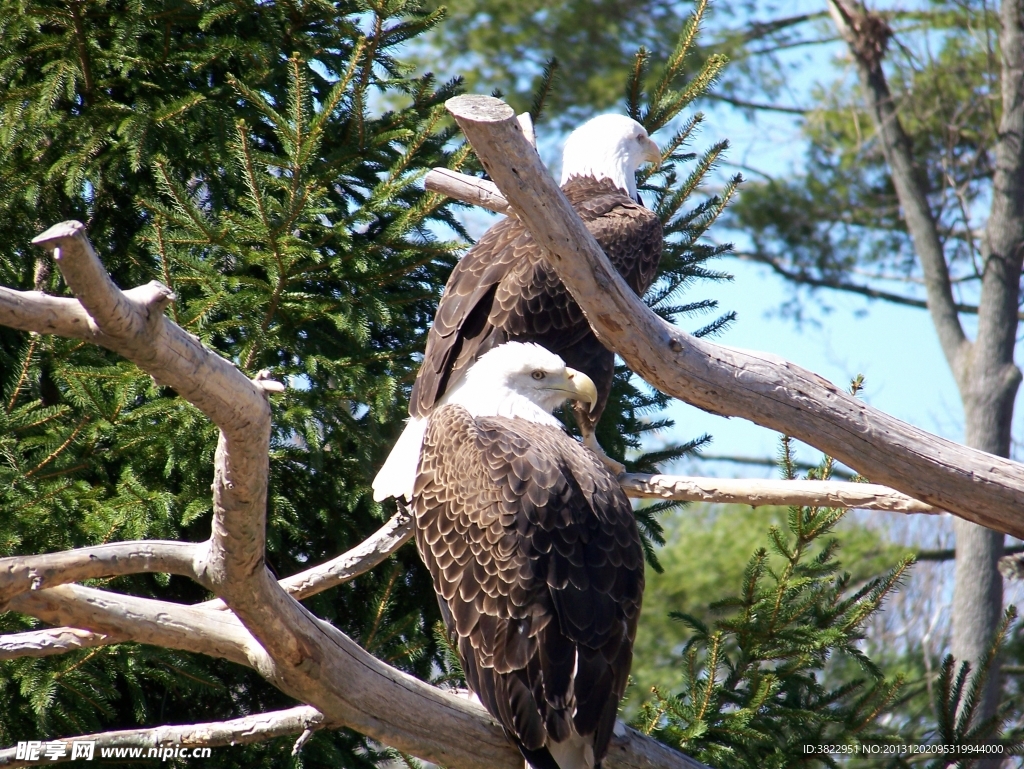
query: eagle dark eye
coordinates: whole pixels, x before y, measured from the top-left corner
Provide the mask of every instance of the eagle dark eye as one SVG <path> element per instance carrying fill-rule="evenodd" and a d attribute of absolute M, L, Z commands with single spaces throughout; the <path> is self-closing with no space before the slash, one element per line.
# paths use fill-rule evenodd
<path fill-rule="evenodd" d="M 546 375 L 544 371 L 536 370 L 531 373 L 532 378 L 539 381 L 544 379 Z"/>
<path fill-rule="evenodd" d="M 636 140 L 640 143 L 643 143 L 646 137 L 645 135 L 641 133 L 636 136 Z"/>

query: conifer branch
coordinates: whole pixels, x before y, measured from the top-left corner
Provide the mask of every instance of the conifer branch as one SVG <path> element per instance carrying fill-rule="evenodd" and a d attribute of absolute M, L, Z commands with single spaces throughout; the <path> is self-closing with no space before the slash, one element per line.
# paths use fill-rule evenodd
<path fill-rule="evenodd" d="M 0 767 L 19 767 L 43 764 L 48 765 L 71 760 L 73 742 L 91 741 L 95 743 L 92 755 L 98 759 L 102 748 L 141 748 L 147 751 L 163 749 L 228 746 L 261 742 L 292 734 L 330 727 L 322 714 L 310 706 L 299 706 L 284 710 L 262 713 L 225 721 L 184 725 L 167 725 L 154 728 L 114 731 L 60 738 L 49 742 L 63 742 L 66 746 L 65 755 L 52 760 L 41 754 L 39 760 L 29 761 L 17 759 L 17 748 L 0 749 Z M 156 752 L 150 757 L 165 760 L 175 754 L 168 752 Z M 191 758 L 191 751 L 177 755 Z"/>

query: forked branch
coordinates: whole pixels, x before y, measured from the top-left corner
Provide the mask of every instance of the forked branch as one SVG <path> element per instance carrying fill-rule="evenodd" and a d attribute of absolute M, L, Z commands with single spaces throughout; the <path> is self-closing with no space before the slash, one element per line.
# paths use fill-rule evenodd
<path fill-rule="evenodd" d="M 460 95 L 447 103 L 489 174 L 534 237 L 548 251 L 551 265 L 581 307 L 601 342 L 621 355 L 631 368 L 659 390 L 713 413 L 741 417 L 803 440 L 873 479 L 929 504 L 985 526 L 1024 537 L 1024 465 L 967 448 L 908 425 L 852 397 L 824 379 L 773 355 L 738 350 L 695 338 L 659 318 L 626 286 L 544 167 L 536 152 L 523 135 L 511 109 L 497 98 Z"/>
<path fill-rule="evenodd" d="M 269 573 L 263 564 L 270 418 L 266 382 L 252 380 L 161 314 L 173 295 L 158 283 L 123 293 L 111 282 L 77 221 L 48 229 L 36 242 L 54 250 L 55 261 L 78 300 L 55 300 L 37 293 L 0 289 L 0 323 L 29 331 L 62 333 L 96 342 L 132 360 L 160 383 L 172 387 L 211 418 L 221 430 L 215 461 L 213 529 L 210 542 L 130 562 L 109 558 L 102 567 L 91 567 L 80 551 L 13 566 L 8 575 L 9 608 L 49 622 L 115 638 L 216 655 L 252 667 L 281 690 L 321 712 L 332 725 L 345 725 L 402 751 L 454 769 L 519 769 L 522 758 L 495 723 L 479 705 L 434 688 L 375 659 L 339 630 L 308 613 Z M 162 568 L 190 575 L 223 599 L 230 612 L 180 606 L 67 584 L 45 589 L 31 589 L 63 581 L 53 565 L 64 562 L 80 579 L 105 570 L 121 573 L 152 568 L 156 558 L 166 558 Z M 608 761 L 609 769 L 648 766 L 653 755 L 665 769 L 691 769 L 700 765 L 636 733 L 620 743 Z M 309 579 L 322 586 L 378 559 L 405 540 L 404 521 L 345 565 L 338 564 L 301 579 L 292 589 L 308 595 Z M 74 644 L 65 629 L 53 641 L 68 648 Z M 7 643 L 29 642 L 24 635 Z M 82 639 L 95 646 L 99 638 Z"/>

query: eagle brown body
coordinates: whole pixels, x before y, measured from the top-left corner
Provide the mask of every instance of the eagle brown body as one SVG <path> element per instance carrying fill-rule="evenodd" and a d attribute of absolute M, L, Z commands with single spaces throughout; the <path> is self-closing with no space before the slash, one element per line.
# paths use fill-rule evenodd
<path fill-rule="evenodd" d="M 626 686 L 644 584 L 643 553 L 632 509 L 616 480 L 591 452 L 557 427 L 517 418 L 472 416 L 462 405 L 443 405 L 431 415 L 423 443 L 413 497 L 417 547 L 430 572 L 450 637 L 457 643 L 468 684 L 536 769 L 560 769 L 546 746 L 581 737 L 593 747 L 592 766 L 599 766 L 607 751 L 619 702 Z"/>
<path fill-rule="evenodd" d="M 589 375 L 598 387 L 599 401 L 590 414 L 576 410 L 584 430 L 597 423 L 607 403 L 614 373 L 614 355 L 598 342 L 581 310 L 544 258 L 543 253 L 519 218 L 511 216 L 491 227 L 457 264 L 447 284 L 428 338 L 424 358 L 411 395 L 410 415 L 425 418 L 471 364 L 490 349 L 507 341 L 535 342 L 562 357 L 568 365 Z M 662 251 L 662 228 L 659 218 L 606 179 L 581 176 L 570 178 L 561 188 L 616 269 L 639 296 L 646 292 L 655 278 Z"/>

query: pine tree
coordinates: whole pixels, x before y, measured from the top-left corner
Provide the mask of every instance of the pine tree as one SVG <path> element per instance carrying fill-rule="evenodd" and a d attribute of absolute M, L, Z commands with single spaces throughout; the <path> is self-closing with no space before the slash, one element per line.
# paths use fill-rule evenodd
<path fill-rule="evenodd" d="M 64 287 L 27 243 L 42 227 L 71 217 L 83 220 L 117 283 L 126 288 L 156 278 L 174 289 L 173 319 L 252 375 L 264 368 L 293 386 L 276 401 L 267 558 L 272 569 L 285 575 L 346 550 L 377 528 L 386 512 L 368 500 L 368 479 L 388 449 L 403 408 L 399 395 L 410 380 L 444 278 L 454 262 L 454 244 L 437 239 L 433 222 L 455 224 L 437 196 L 423 195 L 415 183 L 431 165 L 459 165 L 466 153 L 450 153 L 442 103 L 457 85 L 409 75 L 393 54 L 396 48 L 438 21 L 399 1 L 371 8 L 359 3 L 73 3 L 70 8 L 5 0 L 0 6 L 0 78 L 8 87 L 0 97 L 0 228 L 6 251 L 0 262 L 2 284 L 66 295 Z M 0 552 L 44 552 L 120 539 L 149 538 L 200 540 L 208 533 L 214 428 L 193 408 L 125 362 L 90 345 L 0 330 L 0 510 Z M 215 660 L 133 646 L 111 646 L 52 658 L 15 660 L 0 667 L 0 743 L 159 723 L 220 719 L 282 706 L 288 699 L 253 673 Z M 435 653 L 435 599 L 414 551 L 407 548 L 383 567 L 310 602 L 311 610 L 341 626 L 389 663 L 428 678 Z M 371 765 L 381 753 L 358 734 L 320 732 L 302 753 L 308 764 Z M 140 577 L 103 582 L 109 588 L 188 603 L 206 598 L 199 587 L 177 578 Z M 219 766 L 287 764 L 289 739 L 216 754 Z M 26 619 L 4 613 L 0 633 L 28 629 Z"/>
<path fill-rule="evenodd" d="M 740 594 L 711 606 L 713 612 L 730 613 L 710 626 L 695 616 L 675 612 L 673 616 L 694 631 L 682 654 L 683 684 L 681 692 L 666 696 L 655 690 L 653 699 L 645 705 L 636 721 L 644 730 L 711 765 L 765 769 L 804 765 L 838 765 L 833 754 L 807 754 L 805 746 L 889 743 L 895 739 L 878 727 L 877 719 L 892 706 L 903 684 L 902 678 L 887 679 L 859 648 L 867 621 L 899 583 L 913 559 L 904 559 L 886 574 L 852 590 L 849 575 L 840 572 L 837 539 L 826 539 L 844 514 L 845 510 L 797 507 L 790 509 L 786 533 L 773 525 L 767 536 L 776 561 L 772 562 L 768 548 L 758 548 L 748 563 Z M 795 478 L 789 438 L 783 438 L 782 465 L 786 477 Z M 835 668 L 851 662 L 862 671 L 859 676 L 837 675 Z M 813 477 L 826 480 L 831 474 L 831 459 L 827 458 Z"/>

